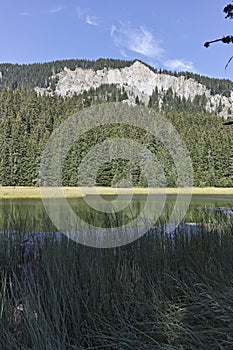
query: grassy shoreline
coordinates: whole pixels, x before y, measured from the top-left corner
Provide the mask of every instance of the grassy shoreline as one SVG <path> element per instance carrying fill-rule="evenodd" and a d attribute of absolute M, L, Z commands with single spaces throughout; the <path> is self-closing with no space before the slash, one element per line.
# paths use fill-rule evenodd
<path fill-rule="evenodd" d="M 232 325 L 233 313 L 232 290 L 233 281 L 232 268 L 233 257 L 231 223 L 227 224 L 219 217 L 218 225 L 225 224 L 224 235 L 213 229 L 209 232 L 203 227 L 190 238 L 189 233 L 182 229 L 178 232 L 175 240 L 167 235 L 162 235 L 160 230 L 152 231 L 135 242 L 115 249 L 97 249 L 78 244 L 63 235 L 62 240 L 46 239 L 41 244 L 42 259 L 28 265 L 26 260 L 21 259 L 22 234 L 10 235 L 6 232 L 1 241 L 0 272 L 0 349 L 9 350 L 42 350 L 108 349 L 114 350 L 147 349 L 175 350 L 204 349 L 232 349 Z M 19 231 L 24 232 L 24 223 L 17 223 Z"/>
<path fill-rule="evenodd" d="M 179 188 L 142 188 L 136 187 L 131 190 L 130 188 L 121 188 L 99 187 L 81 187 L 83 188 L 75 187 L 63 187 L 64 196 L 67 198 L 77 198 L 82 197 L 86 195 L 95 195 L 96 193 L 102 195 L 127 194 L 131 194 L 133 190 L 133 194 L 159 194 L 163 193 L 170 194 L 176 194 L 180 193 L 189 194 L 211 194 L 215 195 L 219 194 L 222 195 L 226 194 L 227 195 L 233 194 L 233 187 L 229 188 L 205 187 L 201 188 L 195 187 L 188 189 L 181 189 L 179 193 Z M 0 199 L 15 198 L 41 198 L 41 193 L 39 187 L 20 186 L 0 186 Z"/>

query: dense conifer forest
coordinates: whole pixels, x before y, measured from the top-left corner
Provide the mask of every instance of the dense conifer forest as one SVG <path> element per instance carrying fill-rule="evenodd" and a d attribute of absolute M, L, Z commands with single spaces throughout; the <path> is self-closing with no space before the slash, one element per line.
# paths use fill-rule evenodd
<path fill-rule="evenodd" d="M 73 70 L 77 66 L 85 68 L 101 69 L 105 66 L 116 68 L 125 67 L 133 62 L 114 60 L 99 60 L 95 62 L 83 60 L 69 60 L 45 64 L 23 65 L 0 64 L 0 70 L 2 74 L 0 88 L 0 185 L 6 185 L 37 186 L 41 153 L 47 140 L 55 128 L 66 118 L 76 113 L 82 109 L 97 104 L 117 101 L 121 102 L 128 98 L 127 93 L 114 85 L 103 85 L 96 89 L 85 91 L 81 94 L 63 97 L 56 95 L 38 95 L 33 88 L 34 86 L 47 87 L 46 82 L 53 72 L 57 72 L 66 66 Z M 233 186 L 233 169 L 232 165 L 233 141 L 233 129 L 229 126 L 223 126 L 223 119 L 216 114 L 212 115 L 205 112 L 205 96 L 197 96 L 193 101 L 182 99 L 169 90 L 165 93 L 160 107 L 160 97 L 156 88 L 150 99 L 148 107 L 161 112 L 172 122 L 190 152 L 193 164 L 195 186 Z M 176 171 L 173 162 L 166 149 L 150 136 L 138 129 L 127 127 L 108 126 L 88 132 L 72 147 L 66 160 L 63 172 L 63 185 L 74 186 L 78 184 L 78 166 L 91 147 L 109 137 L 125 137 L 132 138 L 146 145 L 165 165 L 166 177 L 168 186 L 176 186 Z M 147 186 L 146 180 L 138 167 L 125 160 L 117 160 L 105 164 L 99 171 L 95 184 L 103 186 L 113 186 L 123 178 L 129 177 L 135 186 Z M 232 82 L 206 78 L 207 83 L 211 86 L 214 92 L 225 91 L 229 91 L 233 86 Z M 140 100 L 136 99 L 136 103 L 140 104 Z"/>
<path fill-rule="evenodd" d="M 62 60 L 45 63 L 23 64 L 24 65 L 14 64 L 0 64 L 0 70 L 1 74 L 0 79 L 0 89 L 4 87 L 11 87 L 12 89 L 21 88 L 33 88 L 35 87 L 46 88 L 54 84 L 54 75 L 62 71 L 65 67 L 74 70 L 77 68 L 100 70 L 105 67 L 112 68 L 122 68 L 130 66 L 134 62 L 115 59 L 99 59 L 95 61 L 87 60 L 83 59 L 81 60 L 73 59 L 68 60 Z"/>

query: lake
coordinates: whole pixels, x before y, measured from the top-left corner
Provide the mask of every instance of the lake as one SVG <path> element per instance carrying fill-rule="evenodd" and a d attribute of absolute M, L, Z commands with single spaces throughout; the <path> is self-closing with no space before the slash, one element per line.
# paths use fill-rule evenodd
<path fill-rule="evenodd" d="M 0 199 L 0 231 L 13 230 L 26 233 L 35 232 L 55 232 L 59 230 L 50 220 L 44 207 L 41 199 Z M 130 204 L 128 205 L 127 199 L 124 195 L 120 195 L 119 202 L 124 209 L 116 213 L 104 213 L 98 210 L 98 203 L 99 199 L 93 195 L 88 195 L 88 205 L 83 198 L 68 199 L 68 202 L 73 211 L 85 222 L 98 227 L 116 227 L 130 222 L 139 215 L 144 208 L 147 197 L 146 195 L 134 195 Z M 186 214 L 182 221 L 184 223 L 198 224 L 218 220 L 224 223 L 232 219 L 222 210 L 214 210 L 214 208 L 229 208 L 233 207 L 233 195 L 211 195 L 193 195 Z M 155 221 L 153 226 L 159 226 L 167 223 L 170 214 L 174 207 L 177 195 L 167 195 L 163 209 L 159 208 L 159 216 Z M 106 195 L 101 198 L 110 203 L 115 200 L 118 196 L 110 195 Z M 153 195 L 152 200 L 156 205 L 160 203 L 162 199 L 159 195 Z M 55 206 L 55 211 L 59 209 L 60 203 L 58 199 L 51 204 Z M 183 196 L 184 204 L 187 199 Z M 59 215 L 62 217 L 62 213 Z"/>

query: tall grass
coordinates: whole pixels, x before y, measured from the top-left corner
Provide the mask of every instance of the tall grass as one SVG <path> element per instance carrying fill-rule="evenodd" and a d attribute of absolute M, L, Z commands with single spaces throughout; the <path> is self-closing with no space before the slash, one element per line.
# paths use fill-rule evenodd
<path fill-rule="evenodd" d="M 32 350 L 124 349 L 231 349 L 233 342 L 233 246 L 230 221 L 221 216 L 196 209 L 187 214 L 188 219 L 201 224 L 193 235 L 181 228 L 172 236 L 165 235 L 162 228 L 166 218 L 160 222 L 161 226 L 150 231 L 139 240 L 126 246 L 109 249 L 98 249 L 82 246 L 63 236 L 61 240 L 47 238 L 42 241 L 42 269 L 39 275 L 31 273 L 18 277 L 16 271 L 18 252 L 24 226 L 20 228 L 16 216 L 17 232 L 13 235 L 6 231 L 1 237 L 0 254 L 0 350 Z M 221 233 L 218 226 L 222 227 Z"/>

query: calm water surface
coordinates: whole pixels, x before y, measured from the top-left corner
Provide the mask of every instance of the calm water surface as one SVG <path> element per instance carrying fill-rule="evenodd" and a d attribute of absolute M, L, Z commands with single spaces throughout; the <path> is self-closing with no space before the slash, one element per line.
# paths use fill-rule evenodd
<path fill-rule="evenodd" d="M 18 230 L 26 232 L 46 232 L 57 231 L 57 229 L 51 222 L 44 207 L 41 199 L 0 199 L 0 231 L 9 230 Z M 104 213 L 91 208 L 82 198 L 70 199 L 68 201 L 74 212 L 80 216 L 85 221 L 100 227 L 106 227 L 106 222 L 110 225 L 119 226 L 119 223 L 126 223 L 138 216 L 143 209 L 147 197 L 144 195 L 135 195 L 130 205 L 118 213 L 112 214 Z M 220 207 L 233 208 L 233 195 L 193 195 L 192 199 L 183 222 L 195 222 L 203 220 L 203 213 L 211 212 L 211 208 Z M 166 219 L 173 208 L 176 200 L 176 195 L 167 195 L 164 208 L 157 223 L 166 222 Z M 109 196 L 103 196 L 103 200 L 111 201 L 116 199 L 116 196 Z M 94 196 L 89 196 L 88 200 L 94 204 L 99 200 Z M 158 202 L 162 199 L 155 194 L 153 200 Z M 119 200 L 124 201 L 124 196 L 122 195 Z M 55 203 L 59 208 L 59 200 Z"/>

